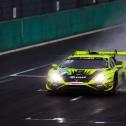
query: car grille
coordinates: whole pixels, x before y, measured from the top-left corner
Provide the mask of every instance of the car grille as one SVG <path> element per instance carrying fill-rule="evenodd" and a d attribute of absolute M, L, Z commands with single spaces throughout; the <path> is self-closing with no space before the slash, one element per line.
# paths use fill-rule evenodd
<path fill-rule="evenodd" d="M 77 71 L 72 73 L 72 75 L 66 75 L 68 74 L 64 75 L 64 80 L 67 82 L 88 82 L 98 73 L 100 72 L 97 71 L 92 74 L 90 74 L 86 72 L 83 70 L 77 70 Z"/>
<path fill-rule="evenodd" d="M 64 80 L 67 82 L 89 82 L 91 78 L 89 75 L 85 76 L 70 76 L 66 75 L 68 76 L 64 76 Z"/>

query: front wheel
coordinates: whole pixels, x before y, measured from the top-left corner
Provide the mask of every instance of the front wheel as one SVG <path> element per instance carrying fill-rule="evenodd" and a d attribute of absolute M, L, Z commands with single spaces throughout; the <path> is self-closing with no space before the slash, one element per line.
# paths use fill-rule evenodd
<path fill-rule="evenodd" d="M 110 94 L 117 94 L 117 90 L 115 89 L 117 89 L 118 81 L 118 72 L 116 72 L 114 76 L 114 82 L 112 90 L 110 90 Z"/>

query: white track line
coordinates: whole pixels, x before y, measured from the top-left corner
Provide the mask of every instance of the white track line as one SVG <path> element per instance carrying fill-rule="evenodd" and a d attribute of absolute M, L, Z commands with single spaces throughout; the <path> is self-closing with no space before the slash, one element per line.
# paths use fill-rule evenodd
<path fill-rule="evenodd" d="M 25 118 L 25 120 L 30 121 L 57 121 L 59 123 L 66 123 L 66 118 L 56 118 L 48 119 L 44 118 L 46 119 L 42 119 L 34 118 L 36 119 L 29 117 L 27 118 Z M 67 119 L 70 121 L 80 121 L 92 123 L 97 124 L 105 124 L 110 123 L 114 123 L 116 122 L 112 122 L 100 121 L 85 121 L 85 119 L 83 120 L 84 119 L 79 120 L 81 119 Z"/>
<path fill-rule="evenodd" d="M 1 51 L 0 56 L 3 55 L 4 55 L 16 52 L 29 49 L 38 47 L 43 46 L 49 44 L 60 42 L 64 42 L 62 41 L 66 40 L 79 37 L 86 35 L 87 35 L 99 32 L 104 31 L 110 30 L 116 28 L 117 28 L 123 25 L 126 25 L 126 23 L 124 23 L 122 24 L 117 25 L 106 27 L 107 28 L 102 28 L 97 30 L 93 30 L 88 32 L 81 33 L 76 35 L 71 35 L 73 36 L 66 37 L 59 39 L 46 42 L 44 42 L 42 43 L 29 46 L 16 49 L 8 51 L 2 52 Z"/>
<path fill-rule="evenodd" d="M 1 79 L 0 84 L 4 83 L 15 80 L 15 78 L 10 78 L 8 79 L 2 80 Z"/>
<path fill-rule="evenodd" d="M 98 124 L 106 124 L 108 122 L 98 121 L 97 122 L 93 122 L 93 123 Z"/>
<path fill-rule="evenodd" d="M 102 113 L 104 110 L 103 108 L 99 108 L 95 110 L 94 109 L 94 113 L 93 111 L 91 115 Z"/>
<path fill-rule="evenodd" d="M 8 75 L 0 77 L 0 80 L 3 80 L 10 77 L 10 75 Z"/>
<path fill-rule="evenodd" d="M 42 89 L 38 89 L 37 92 L 47 92 L 47 90 Z"/>
<path fill-rule="evenodd" d="M 21 74 L 32 71 L 42 68 L 43 68 L 50 65 L 52 64 L 46 64 L 41 66 L 40 66 L 29 69 L 19 72 L 9 75 L 12 76 L 16 76 L 20 74 Z"/>
<path fill-rule="evenodd" d="M 46 78 L 47 76 L 34 75 L 22 75 L 14 74 L 9 76 L 14 77 L 20 77 L 33 78 Z"/>
<path fill-rule="evenodd" d="M 8 75 L 1 77 L 0 76 L 0 80 L 3 80 L 9 77 L 15 77 L 19 75 L 20 74 L 32 71 L 36 70 L 40 68 L 43 68 L 52 64 L 52 63 L 48 64 L 47 64 L 40 66 L 29 69 L 19 72 Z M 43 77 L 45 77 L 44 75 Z M 41 75 L 41 77 L 42 77 L 42 76 Z"/>
<path fill-rule="evenodd" d="M 37 119 L 33 119 L 30 117 L 26 118 L 25 119 L 25 120 L 29 120 L 40 121 L 57 121 L 59 123 L 65 123 L 66 121 L 66 119 L 64 118 L 58 118 L 46 119 L 39 119 L 35 118 Z"/>
<path fill-rule="evenodd" d="M 82 98 L 82 96 L 80 96 L 70 99 L 71 103 L 72 102 L 76 101 Z"/>

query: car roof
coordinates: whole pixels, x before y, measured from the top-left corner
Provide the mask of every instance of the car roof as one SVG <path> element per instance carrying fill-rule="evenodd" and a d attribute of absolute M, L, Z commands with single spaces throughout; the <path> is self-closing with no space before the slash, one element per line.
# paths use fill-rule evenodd
<path fill-rule="evenodd" d="M 107 55 L 103 55 L 93 54 L 90 54 L 86 55 L 72 55 L 67 58 L 76 58 L 74 57 L 79 58 L 104 58 L 102 59 L 106 58 L 105 59 L 107 58 L 108 59 L 112 57 L 113 56 Z"/>

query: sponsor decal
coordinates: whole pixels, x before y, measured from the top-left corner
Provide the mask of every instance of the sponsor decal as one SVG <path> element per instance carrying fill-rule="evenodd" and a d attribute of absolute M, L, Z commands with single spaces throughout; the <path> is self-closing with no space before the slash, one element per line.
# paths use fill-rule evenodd
<path fill-rule="evenodd" d="M 72 85 L 83 85 L 83 82 L 71 82 Z"/>
<path fill-rule="evenodd" d="M 86 79 L 86 76 L 70 76 L 71 79 Z"/>

